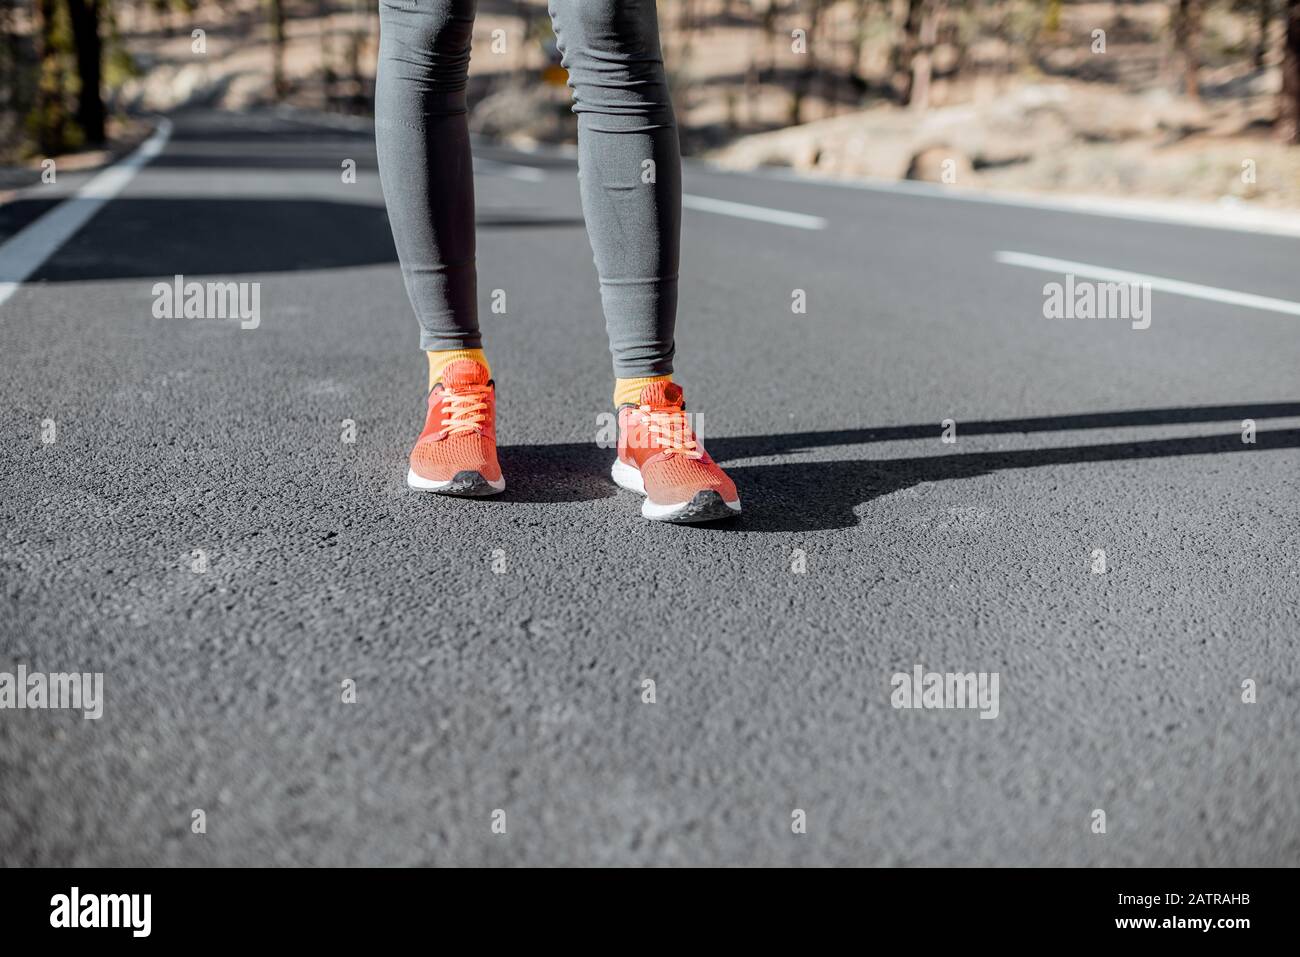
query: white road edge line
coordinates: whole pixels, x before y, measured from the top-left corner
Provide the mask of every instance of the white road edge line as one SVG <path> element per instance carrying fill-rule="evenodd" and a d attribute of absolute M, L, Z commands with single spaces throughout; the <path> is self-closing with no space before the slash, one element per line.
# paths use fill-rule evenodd
<path fill-rule="evenodd" d="M 1115 282 L 1149 284 L 1152 289 L 1184 296 L 1260 310 L 1300 316 L 1300 303 L 1128 271 L 1011 251 L 997 251 L 994 258 L 1000 263 L 1054 273 L 1067 273 Z"/>
<path fill-rule="evenodd" d="M 1258 207 L 1245 202 L 1214 203 L 1155 199 L 1123 199 L 1086 195 L 1052 196 L 993 190 L 981 191 L 962 189 L 927 182 L 873 178 L 839 179 L 772 167 L 739 170 L 704 162 L 701 167 L 712 173 L 738 175 L 796 183 L 953 201 L 1069 213 L 1164 225 L 1174 225 L 1296 238 L 1300 236 L 1300 224 L 1293 211 Z"/>
<path fill-rule="evenodd" d="M 820 230 L 826 228 L 827 220 L 816 216 L 686 194 L 682 198 L 682 204 L 684 208 L 745 219 L 766 222 L 810 230 Z"/>
<path fill-rule="evenodd" d="M 168 119 L 161 118 L 155 131 L 130 155 L 99 173 L 49 211 L 9 238 L 0 248 L 0 305 L 4 304 L 17 290 L 25 280 L 35 272 L 66 242 L 74 235 L 107 203 L 122 191 L 139 170 L 159 154 L 170 136 L 172 125 Z"/>

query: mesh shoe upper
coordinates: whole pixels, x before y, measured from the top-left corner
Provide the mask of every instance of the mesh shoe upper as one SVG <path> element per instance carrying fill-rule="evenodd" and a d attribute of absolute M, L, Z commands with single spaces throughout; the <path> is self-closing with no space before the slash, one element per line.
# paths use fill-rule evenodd
<path fill-rule="evenodd" d="M 431 481 L 450 481 L 461 471 L 475 471 L 491 482 L 500 480 L 501 473 L 497 458 L 495 428 L 495 386 L 488 378 L 487 370 L 479 363 L 469 358 L 450 363 L 428 397 L 428 410 L 424 428 L 410 455 L 410 467 L 418 475 Z"/>
<path fill-rule="evenodd" d="M 639 469 L 648 498 L 656 504 L 667 505 L 690 501 L 699 491 L 714 490 L 727 502 L 738 502 L 738 494 L 734 484 L 697 441 L 685 412 L 681 387 L 671 382 L 656 382 L 643 387 L 640 397 L 640 406 L 624 406 L 619 412 L 619 459 Z"/>

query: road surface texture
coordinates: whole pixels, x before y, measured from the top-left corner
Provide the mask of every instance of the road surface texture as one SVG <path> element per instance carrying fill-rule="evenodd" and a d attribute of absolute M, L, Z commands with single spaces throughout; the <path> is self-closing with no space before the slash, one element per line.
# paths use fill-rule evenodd
<path fill-rule="evenodd" d="M 1300 315 L 1300 239 L 687 168 L 678 375 L 711 450 L 740 486 L 745 512 L 735 523 L 694 528 L 649 524 L 606 474 L 613 454 L 595 444 L 612 388 L 597 289 L 571 158 L 484 148 L 478 156 L 479 298 L 495 376 L 506 495 L 457 501 L 407 490 L 406 455 L 423 422 L 425 367 L 384 213 L 370 133 L 306 116 L 181 113 L 163 150 L 0 305 L 3 364 L 0 672 L 103 672 L 103 717 L 56 709 L 0 711 L 0 863 L 14 865 L 813 865 L 1257 865 L 1300 861 L 1300 488 Z M 998 261 L 1008 251 L 1284 300 L 1269 308 L 1155 290 L 1147 330 L 1122 319 L 1045 319 L 1043 286 L 1064 276 Z M 260 322 L 154 317 L 154 283 L 185 279 L 260 283 Z M 999 674 L 998 712 L 894 708 L 892 675 L 924 671 Z M 53 207 L 33 186 L 0 219 L 17 244 L 23 219 Z"/>

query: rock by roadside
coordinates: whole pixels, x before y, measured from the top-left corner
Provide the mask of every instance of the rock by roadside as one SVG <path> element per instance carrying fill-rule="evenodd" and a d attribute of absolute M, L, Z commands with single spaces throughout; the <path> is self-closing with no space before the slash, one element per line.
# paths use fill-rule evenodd
<path fill-rule="evenodd" d="M 1023 84 L 977 102 L 919 112 L 885 106 L 790 128 L 746 137 L 710 153 L 710 158 L 726 167 L 744 169 L 773 165 L 840 178 L 919 179 L 972 187 L 1059 192 L 1111 192 L 1121 195 L 1214 200 L 1226 196 L 1300 208 L 1300 150 L 1270 140 L 1265 124 L 1275 105 L 1266 88 L 1243 101 L 1194 103 L 1161 91 L 1135 94 L 1111 87 L 1065 81 Z"/>
<path fill-rule="evenodd" d="M 473 106 L 470 116 L 470 129 L 477 134 L 522 148 L 542 143 L 567 143 L 576 140 L 577 119 L 570 109 L 570 97 L 567 87 L 536 84 L 531 86 L 511 85 L 487 95 Z"/>

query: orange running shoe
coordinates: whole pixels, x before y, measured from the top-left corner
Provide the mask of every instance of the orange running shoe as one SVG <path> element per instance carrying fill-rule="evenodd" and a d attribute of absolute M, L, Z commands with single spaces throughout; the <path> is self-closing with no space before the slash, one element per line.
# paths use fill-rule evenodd
<path fill-rule="evenodd" d="M 680 385 L 665 381 L 647 384 L 640 393 L 640 406 L 624 405 L 619 410 L 618 456 L 612 468 L 612 478 L 620 487 L 643 494 L 642 515 L 647 519 L 677 523 L 704 522 L 738 515 L 742 508 L 734 483 L 711 458 L 695 437 L 687 419 Z"/>
<path fill-rule="evenodd" d="M 471 358 L 450 362 L 429 394 L 426 424 L 410 455 L 407 485 L 414 489 L 458 496 L 488 496 L 504 491 L 505 483 L 497 460 L 495 426 L 495 387 L 483 365 Z"/>

